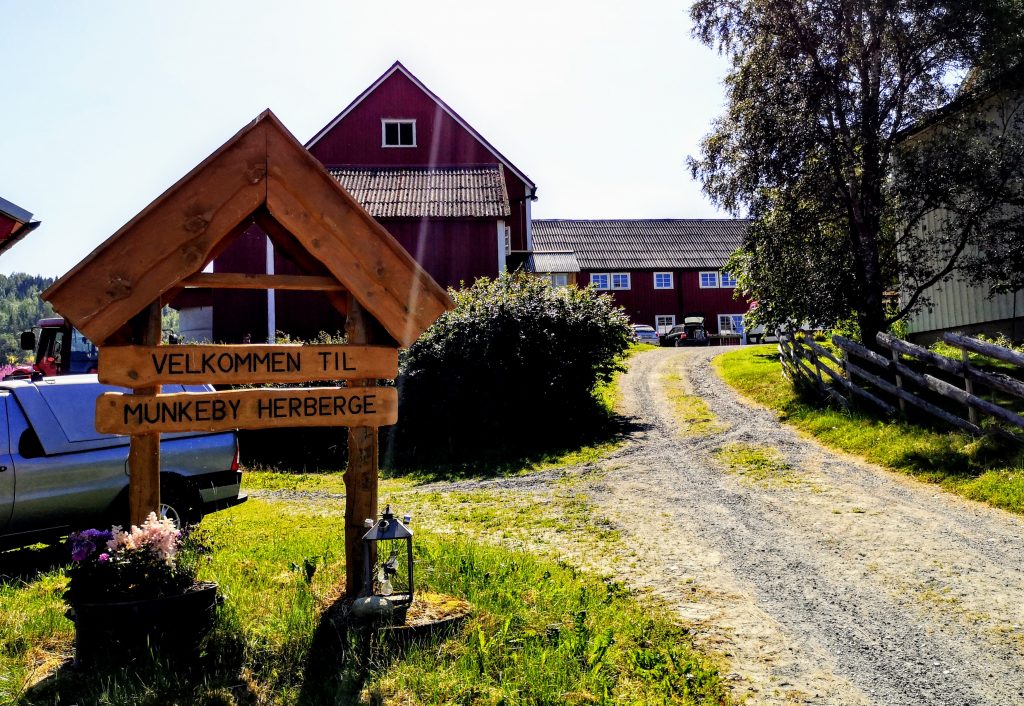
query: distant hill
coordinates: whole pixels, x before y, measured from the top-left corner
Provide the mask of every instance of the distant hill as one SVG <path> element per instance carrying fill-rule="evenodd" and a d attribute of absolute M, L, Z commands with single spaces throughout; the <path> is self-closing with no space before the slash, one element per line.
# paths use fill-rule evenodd
<path fill-rule="evenodd" d="M 28 359 L 29 353 L 20 349 L 20 333 L 31 329 L 40 318 L 54 316 L 52 308 L 39 297 L 40 293 L 53 283 L 54 278 L 18 273 L 8 275 L 0 274 L 0 366 L 6 364 Z"/>

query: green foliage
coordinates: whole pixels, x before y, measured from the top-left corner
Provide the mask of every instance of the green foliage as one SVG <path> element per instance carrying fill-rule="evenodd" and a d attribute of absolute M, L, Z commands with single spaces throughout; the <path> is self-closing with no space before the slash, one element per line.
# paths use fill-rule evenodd
<path fill-rule="evenodd" d="M 607 295 L 598 295 L 593 289 L 553 288 L 542 279 L 514 272 L 492 280 L 481 277 L 471 288 L 450 291 L 457 308 L 444 314 L 404 353 L 399 380 L 401 417 L 395 437 L 397 460 L 466 459 L 514 448 L 518 451 L 564 445 L 590 431 L 607 413 L 595 397 L 595 387 L 610 380 L 620 366 L 620 356 L 629 348 L 631 333 L 628 320 Z"/>
<path fill-rule="evenodd" d="M 778 411 L 783 420 L 814 437 L 827 446 L 858 455 L 872 462 L 940 485 L 961 495 L 1019 513 L 1024 513 L 1024 454 L 1019 449 L 977 439 L 964 433 L 939 431 L 896 420 L 882 421 L 864 413 L 822 409 L 802 398 L 782 376 L 776 352 L 760 347 L 752 347 L 720 356 L 714 360 L 715 369 L 726 382 L 754 401 Z"/>
<path fill-rule="evenodd" d="M 54 316 L 52 308 L 40 298 L 40 293 L 52 284 L 53 278 L 16 273 L 11 275 L 0 274 L 0 366 L 7 363 L 29 362 L 30 353 L 20 349 L 20 333 L 32 329 L 37 323 L 39 319 Z"/>
<path fill-rule="evenodd" d="M 726 78 L 727 107 L 689 166 L 713 201 L 732 212 L 745 211 L 753 220 L 741 250 L 727 266 L 758 305 L 753 321 L 771 326 L 799 320 L 827 326 L 854 316 L 866 341 L 925 302 L 920 293 L 971 261 L 968 245 L 977 246 L 977 267 L 987 263 L 993 279 L 1007 288 L 1020 287 L 1024 247 L 1024 115 L 1020 109 L 1020 68 L 995 76 L 1024 57 L 1018 28 L 1024 21 L 1024 9 L 1019 2 L 948 0 L 869 0 L 859 3 L 823 0 L 795 3 L 788 0 L 695 0 L 690 11 L 698 38 L 726 55 L 732 66 Z M 996 88 L 1010 90 L 1005 110 L 980 119 L 975 100 Z M 938 126 L 912 140 L 904 137 L 956 98 Z M 906 292 L 905 307 L 887 316 L 884 293 L 898 285 Z M 925 215 L 941 207 L 948 216 L 925 229 Z"/>

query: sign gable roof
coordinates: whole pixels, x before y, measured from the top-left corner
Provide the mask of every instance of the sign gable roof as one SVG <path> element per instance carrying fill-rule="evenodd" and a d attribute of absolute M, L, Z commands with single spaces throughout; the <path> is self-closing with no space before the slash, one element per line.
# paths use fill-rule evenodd
<path fill-rule="evenodd" d="M 101 345 L 120 330 L 137 314 L 200 271 L 254 221 L 278 227 L 292 236 L 301 253 L 312 263 L 319 263 L 400 345 L 409 345 L 452 303 L 448 296 L 387 231 L 369 215 L 302 146 L 269 109 L 194 168 L 43 293 L 44 298 L 86 336 Z M 281 234 L 264 227 L 277 243 Z"/>
<path fill-rule="evenodd" d="M 372 93 L 396 72 L 401 73 L 475 139 L 503 165 L 531 189 L 536 189 L 536 184 L 524 173 L 516 167 L 477 131 L 440 98 L 429 89 L 400 62 L 396 61 L 393 65 L 305 144 L 306 149 L 312 148 Z"/>

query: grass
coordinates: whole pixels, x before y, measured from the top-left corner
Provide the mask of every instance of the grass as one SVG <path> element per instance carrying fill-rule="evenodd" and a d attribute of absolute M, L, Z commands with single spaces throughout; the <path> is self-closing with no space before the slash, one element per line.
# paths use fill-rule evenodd
<path fill-rule="evenodd" d="M 139 659 L 128 668 L 116 667 L 126 656 L 112 654 L 110 666 L 82 673 L 59 664 L 71 653 L 72 629 L 60 597 L 66 583 L 63 567 L 46 566 L 0 585 L 0 703 L 46 704 L 61 703 L 204 705 L 361 703 L 446 704 L 678 703 L 719 704 L 729 701 L 717 668 L 693 649 L 688 630 L 636 601 L 622 585 L 581 572 L 544 554 L 532 554 L 473 539 L 473 532 L 488 533 L 488 521 L 504 525 L 518 511 L 488 494 L 429 498 L 389 481 L 380 490 L 432 508 L 432 527 L 417 523 L 416 550 L 420 589 L 467 598 L 476 608 L 472 618 L 450 639 L 409 646 L 401 655 L 378 643 L 363 644 L 328 620 L 344 577 L 344 521 L 340 505 L 332 499 L 299 499 L 269 503 L 256 498 L 241 506 L 209 516 L 203 523 L 217 547 L 203 577 L 219 582 L 226 600 L 200 663 L 191 669 Z M 569 525 L 585 521 L 579 508 L 562 515 L 533 508 L 521 523 L 561 521 Z M 246 487 L 282 487 L 288 474 L 250 474 Z M 334 475 L 311 487 L 325 491 L 338 486 Z M 311 578 L 303 566 L 316 567 Z M 306 489 L 300 482 L 288 489 Z"/>
<path fill-rule="evenodd" d="M 675 371 L 670 371 L 662 376 L 663 387 L 667 399 L 673 410 L 673 416 L 677 423 L 681 434 L 686 435 L 702 435 L 715 434 L 724 431 L 726 427 L 711 410 L 705 401 L 698 396 L 688 394 L 684 391 L 681 375 Z"/>
<path fill-rule="evenodd" d="M 773 448 L 740 442 L 735 442 L 724 446 L 716 451 L 715 455 L 723 462 L 730 471 L 741 475 L 750 480 L 760 482 L 787 480 L 792 477 L 793 467 L 782 460 L 781 454 Z"/>
<path fill-rule="evenodd" d="M 713 362 L 716 371 L 726 382 L 757 403 L 778 411 L 782 420 L 819 440 L 827 446 L 857 455 L 887 468 L 909 474 L 919 479 L 935 483 L 955 493 L 1018 513 L 1024 513 L 1024 452 L 987 438 L 977 439 L 966 434 L 922 427 L 899 420 L 880 420 L 865 413 L 819 408 L 802 399 L 782 376 L 774 346 L 752 346 L 719 356 Z"/>

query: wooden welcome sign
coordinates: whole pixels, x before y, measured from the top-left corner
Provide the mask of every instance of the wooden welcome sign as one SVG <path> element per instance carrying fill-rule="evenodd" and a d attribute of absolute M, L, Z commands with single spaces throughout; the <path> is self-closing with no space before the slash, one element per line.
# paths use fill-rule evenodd
<path fill-rule="evenodd" d="M 361 588 L 363 519 L 377 515 L 378 452 L 376 428 L 397 422 L 397 394 L 393 387 L 377 387 L 377 381 L 397 376 L 397 347 L 410 345 L 453 302 L 387 231 L 374 220 L 302 146 L 270 111 L 266 111 L 169 189 L 42 294 L 55 310 L 100 347 L 99 380 L 133 389 L 131 394 L 107 393 L 96 400 L 97 431 L 132 435 L 128 461 L 131 521 L 139 525 L 149 512 L 159 510 L 160 433 L 293 426 L 349 426 L 349 466 L 345 472 L 347 590 L 355 595 Z M 195 288 L 318 290 L 345 316 L 348 345 L 160 345 L 161 309 L 184 289 Z M 303 275 L 261 275 L 202 272 L 209 263 L 253 224 L 259 226 L 280 253 L 304 271 Z M 257 385 L 345 380 L 345 386 L 266 388 L 160 394 L 163 384 Z"/>

